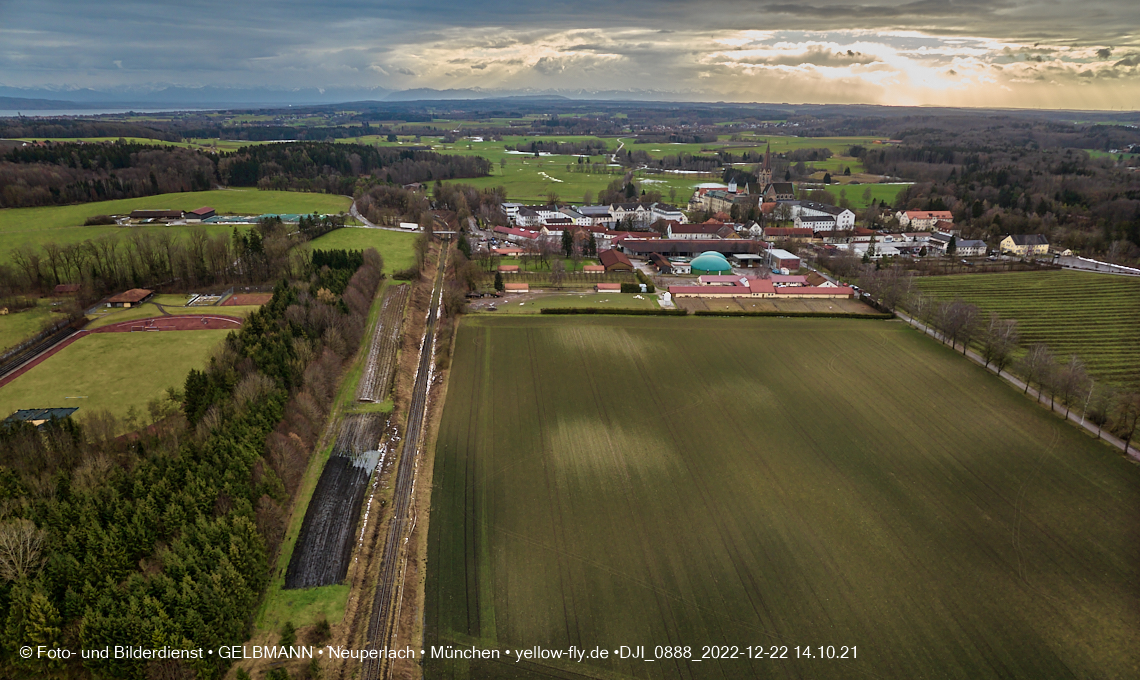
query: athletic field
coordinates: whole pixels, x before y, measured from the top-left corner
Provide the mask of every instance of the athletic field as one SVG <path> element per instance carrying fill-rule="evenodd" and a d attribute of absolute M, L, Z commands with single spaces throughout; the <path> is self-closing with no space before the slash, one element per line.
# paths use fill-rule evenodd
<path fill-rule="evenodd" d="M 1139 544 L 1140 468 L 1050 415 L 993 376 L 900 322 L 832 319 L 495 318 L 467 317 L 458 332 L 434 467 L 424 643 L 503 650 L 500 660 L 434 660 L 425 664 L 426 677 L 757 678 L 1001 678 L 1136 677 L 1140 672 Z M 608 659 L 516 661 L 504 650 L 607 649 Z M 621 646 L 643 647 L 650 660 L 613 658 Z"/>

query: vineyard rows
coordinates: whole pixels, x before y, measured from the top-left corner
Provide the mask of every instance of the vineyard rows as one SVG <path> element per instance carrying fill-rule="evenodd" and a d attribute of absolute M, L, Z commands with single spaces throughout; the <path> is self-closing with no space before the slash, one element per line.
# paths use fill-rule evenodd
<path fill-rule="evenodd" d="M 1094 378 L 1121 384 L 1140 384 L 1140 344 L 1137 340 L 1140 327 L 1140 278 L 1067 271 L 1049 271 L 1000 274 L 986 274 L 918 278 L 917 284 L 921 291 L 939 300 L 960 299 L 1007 319 L 1017 319 L 1022 348 L 1042 342 L 1062 359 L 1074 354 L 1083 359 Z"/>

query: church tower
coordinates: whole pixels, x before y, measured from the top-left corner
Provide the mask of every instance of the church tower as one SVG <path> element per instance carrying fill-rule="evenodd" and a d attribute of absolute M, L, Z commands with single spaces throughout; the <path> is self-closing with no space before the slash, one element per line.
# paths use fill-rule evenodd
<path fill-rule="evenodd" d="M 758 184 L 761 188 L 762 192 L 772 181 L 771 153 L 770 152 L 770 141 L 767 146 L 762 167 L 757 171 L 758 179 Z"/>

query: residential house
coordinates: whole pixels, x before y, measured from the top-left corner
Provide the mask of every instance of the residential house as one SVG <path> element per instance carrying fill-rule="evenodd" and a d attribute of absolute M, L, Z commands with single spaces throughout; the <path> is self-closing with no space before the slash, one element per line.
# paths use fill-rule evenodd
<path fill-rule="evenodd" d="M 899 211 L 895 216 L 901 226 L 907 228 L 918 231 L 932 230 L 936 222 L 943 220 L 953 222 L 953 217 L 951 211 L 923 211 L 911 210 L 909 211 Z"/>

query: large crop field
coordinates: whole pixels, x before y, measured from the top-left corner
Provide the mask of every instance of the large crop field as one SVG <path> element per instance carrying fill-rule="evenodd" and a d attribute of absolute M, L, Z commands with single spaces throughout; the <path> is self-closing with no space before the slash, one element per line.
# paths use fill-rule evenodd
<path fill-rule="evenodd" d="M 592 677 L 597 678 L 993 678 L 1136 677 L 1140 672 L 1140 544 L 1136 539 L 1140 468 L 1037 407 L 999 379 L 900 322 L 822 319 L 500 318 L 467 317 L 458 332 L 434 469 L 425 626 L 426 644 L 500 649 L 607 649 L 611 658 L 582 661 L 432 660 L 425 667 L 426 678 Z M 613 658 L 620 645 L 643 646 L 649 658 L 690 654 L 693 660 Z M 700 661 L 709 645 L 742 658 Z M 830 645 L 847 659 L 820 659 Z M 813 658 L 797 658 L 808 645 Z"/>
<path fill-rule="evenodd" d="M 1023 348 L 1038 342 L 1047 344 L 1052 352 L 1064 359 L 1075 353 L 1084 360 L 1094 378 L 1121 384 L 1140 385 L 1140 278 L 1071 271 L 1049 271 L 925 277 L 915 280 L 920 290 L 939 299 L 950 300 L 958 298 L 977 305 L 987 312 L 996 312 L 1003 318 L 1017 319 Z"/>
<path fill-rule="evenodd" d="M 97 333 L 79 339 L 0 389 L 0 414 L 7 415 L 22 408 L 79 407 L 82 411 L 104 409 L 123 418 L 132 407 L 144 418 L 148 401 L 164 394 L 168 387 L 182 388 L 190 368 L 203 368 L 210 351 L 226 337 L 229 331 L 215 330 L 148 333 Z"/>

